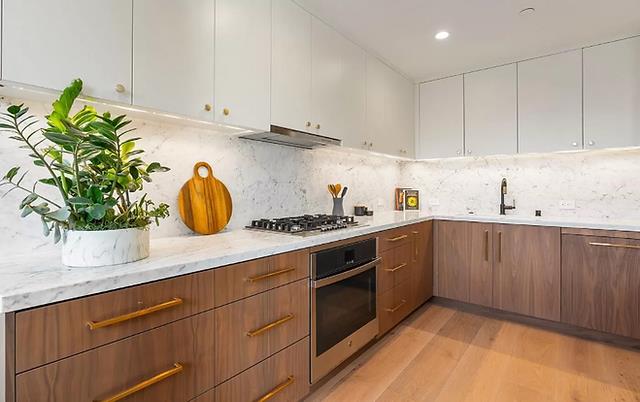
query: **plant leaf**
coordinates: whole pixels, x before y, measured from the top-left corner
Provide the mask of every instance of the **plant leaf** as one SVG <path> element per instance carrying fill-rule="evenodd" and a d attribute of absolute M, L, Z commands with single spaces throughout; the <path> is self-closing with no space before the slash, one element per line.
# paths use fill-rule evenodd
<path fill-rule="evenodd" d="M 65 206 L 53 212 L 46 214 L 47 217 L 58 221 L 65 221 L 69 218 L 70 214 L 70 212 L 66 206 Z"/>
<path fill-rule="evenodd" d="M 61 239 L 61 231 L 59 226 L 60 225 L 56 223 L 54 226 L 54 244 L 57 244 Z"/>
<path fill-rule="evenodd" d="M 39 198 L 37 194 L 33 193 L 31 193 L 24 198 L 20 204 L 19 209 L 23 209 L 24 208 Z"/>
<path fill-rule="evenodd" d="M 68 201 L 69 203 L 75 206 L 90 205 L 92 204 L 92 201 L 90 199 L 82 197 L 71 197 L 73 198 L 69 198 Z"/>
<path fill-rule="evenodd" d="M 33 212 L 33 209 L 28 205 L 27 205 L 22 209 L 21 216 L 21 217 L 25 217 L 29 215 Z"/>
<path fill-rule="evenodd" d="M 86 208 L 86 211 L 93 220 L 98 220 L 102 219 L 105 215 L 107 210 L 105 206 L 101 204 L 94 204 Z"/>
<path fill-rule="evenodd" d="M 20 168 L 20 167 L 15 166 L 17 167 L 12 167 L 5 175 L 3 178 L 5 180 L 10 181 L 15 177 L 18 172 Z"/>
<path fill-rule="evenodd" d="M 42 217 L 42 232 L 45 237 L 47 237 L 50 233 L 50 228 L 44 217 Z"/>

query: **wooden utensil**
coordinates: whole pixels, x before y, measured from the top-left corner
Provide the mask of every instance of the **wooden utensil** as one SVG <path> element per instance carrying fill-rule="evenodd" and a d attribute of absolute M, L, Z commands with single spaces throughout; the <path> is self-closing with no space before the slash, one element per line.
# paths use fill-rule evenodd
<path fill-rule="evenodd" d="M 335 194 L 336 198 L 339 197 L 340 194 L 342 189 L 342 185 L 340 184 L 336 184 L 335 187 Z"/>
<path fill-rule="evenodd" d="M 330 184 L 328 186 L 328 190 L 334 199 L 335 198 L 336 198 L 335 190 L 334 185 Z"/>
<path fill-rule="evenodd" d="M 213 176 L 213 172 L 211 166 L 205 162 L 197 162 L 194 167 L 194 176 L 184 184 L 179 193 L 178 200 L 178 207 L 181 218 L 185 225 L 195 232 L 201 234 L 213 234 L 218 232 L 224 228 L 228 223 L 232 214 L 232 201 L 229 192 L 224 184 Z M 206 168 L 208 173 L 206 177 L 202 177 L 199 170 L 202 167 Z"/>

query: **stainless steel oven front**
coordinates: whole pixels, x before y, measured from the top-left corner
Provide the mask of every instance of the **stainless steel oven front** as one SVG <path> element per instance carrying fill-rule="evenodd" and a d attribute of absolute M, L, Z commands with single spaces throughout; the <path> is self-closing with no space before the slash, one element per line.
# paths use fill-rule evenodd
<path fill-rule="evenodd" d="M 315 253 L 311 256 L 311 360 L 310 381 L 314 383 L 332 370 L 378 335 L 378 319 L 376 302 L 377 276 L 377 267 L 382 259 L 377 257 L 377 238 L 348 244 Z"/>

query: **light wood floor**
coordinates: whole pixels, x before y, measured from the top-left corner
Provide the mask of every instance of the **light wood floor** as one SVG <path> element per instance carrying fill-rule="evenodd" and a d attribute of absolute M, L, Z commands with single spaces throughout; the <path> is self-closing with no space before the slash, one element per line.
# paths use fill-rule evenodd
<path fill-rule="evenodd" d="M 434 304 L 426 304 L 397 328 L 351 363 L 309 397 L 308 401 L 475 401 L 542 402 L 546 401 L 571 402 L 640 401 L 640 352 L 561 334 L 547 330 L 461 311 Z"/>

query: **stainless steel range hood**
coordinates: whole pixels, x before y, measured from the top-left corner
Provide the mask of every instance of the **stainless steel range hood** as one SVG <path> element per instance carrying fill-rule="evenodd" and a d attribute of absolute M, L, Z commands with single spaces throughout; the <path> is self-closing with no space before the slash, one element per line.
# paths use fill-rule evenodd
<path fill-rule="evenodd" d="M 310 149 L 330 145 L 340 146 L 342 141 L 334 138 L 318 135 L 279 126 L 271 125 L 270 128 L 270 132 L 254 133 L 252 134 L 242 135 L 241 138 L 299 148 Z"/>

